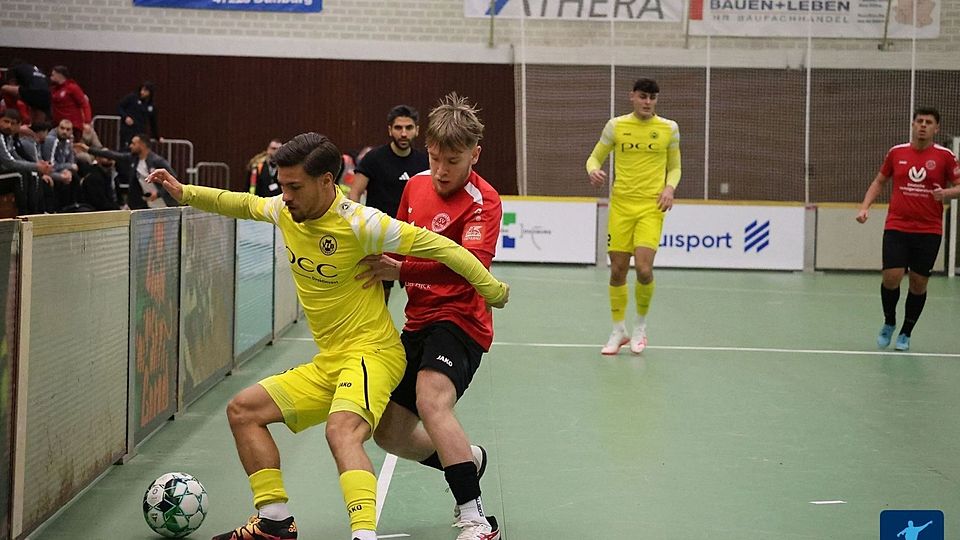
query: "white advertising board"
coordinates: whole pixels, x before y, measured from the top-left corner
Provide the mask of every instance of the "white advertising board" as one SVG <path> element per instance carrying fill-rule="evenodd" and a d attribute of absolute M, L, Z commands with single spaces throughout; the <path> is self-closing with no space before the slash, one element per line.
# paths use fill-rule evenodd
<path fill-rule="evenodd" d="M 945 0 L 691 0 L 689 16 L 691 35 L 763 37 L 802 37 L 843 38 L 880 39 L 887 31 L 889 38 L 902 39 L 934 39 L 940 37 L 940 5 Z"/>
<path fill-rule="evenodd" d="M 464 16 L 470 18 L 488 18 L 492 15 L 501 18 L 540 20 L 596 21 L 608 21 L 612 19 L 619 21 L 665 22 L 680 22 L 683 16 L 683 0 L 493 0 L 464 0 Z"/>
<path fill-rule="evenodd" d="M 536 262 L 596 264 L 597 200 L 588 198 L 504 197 L 502 202 L 503 216 L 495 260 L 503 262 Z"/>
<path fill-rule="evenodd" d="M 805 219 L 803 206 L 676 204 L 666 217 L 655 266 L 662 267 L 802 270 L 804 261 Z"/>

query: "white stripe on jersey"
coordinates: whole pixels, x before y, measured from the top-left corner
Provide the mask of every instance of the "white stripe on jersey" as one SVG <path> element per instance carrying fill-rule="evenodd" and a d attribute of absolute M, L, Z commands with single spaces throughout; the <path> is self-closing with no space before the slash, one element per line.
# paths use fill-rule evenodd
<path fill-rule="evenodd" d="M 337 212 L 350 226 L 366 254 L 373 254 L 387 252 L 395 252 L 401 244 L 401 224 L 384 213 L 376 209 L 364 206 L 344 198 L 336 207 Z"/>
<path fill-rule="evenodd" d="M 470 195 L 475 203 L 482 206 L 482 202 L 483 198 L 480 189 L 472 183 L 467 182 L 464 187 L 465 191 Z"/>

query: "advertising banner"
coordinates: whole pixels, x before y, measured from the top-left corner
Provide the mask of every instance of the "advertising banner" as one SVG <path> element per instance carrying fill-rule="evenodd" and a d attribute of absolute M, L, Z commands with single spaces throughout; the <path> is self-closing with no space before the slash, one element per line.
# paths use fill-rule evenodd
<path fill-rule="evenodd" d="M 320 12 L 322 8 L 322 0 L 133 0 L 133 6 L 144 7 L 182 8 L 193 9 L 263 11 L 292 12 Z"/>
<path fill-rule="evenodd" d="M 800 206 L 769 206 L 676 204 L 666 217 L 656 261 L 657 267 L 802 270 L 804 261 L 804 208 Z"/>
<path fill-rule="evenodd" d="M 888 0 L 690 0 L 690 31 L 692 35 L 759 37 L 807 37 L 808 33 L 813 37 L 879 39 L 883 37 L 888 18 Z M 942 0 L 890 0 L 888 37 L 895 39 L 909 39 L 915 36 L 919 39 L 934 39 L 940 36 L 940 13 Z"/>
<path fill-rule="evenodd" d="M 464 15 L 469 18 L 488 17 L 492 16 L 514 19 L 522 18 L 540 20 L 601 21 L 608 21 L 612 19 L 620 21 L 667 22 L 680 22 L 683 16 L 683 0 L 494 0 L 492 8 L 490 0 L 464 0 Z"/>
<path fill-rule="evenodd" d="M 594 264 L 596 260 L 597 203 L 595 199 L 588 198 L 538 197 L 534 198 L 516 197 L 504 197 L 502 203 L 503 215 L 495 260 L 503 262 L 537 262 Z"/>

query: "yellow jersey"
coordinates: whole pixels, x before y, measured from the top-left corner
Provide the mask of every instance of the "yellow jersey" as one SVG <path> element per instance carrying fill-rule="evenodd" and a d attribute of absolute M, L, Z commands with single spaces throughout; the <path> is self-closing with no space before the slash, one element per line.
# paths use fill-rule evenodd
<path fill-rule="evenodd" d="M 605 125 L 601 137 L 586 163 L 587 173 L 599 169 L 610 152 L 614 151 L 615 178 L 611 196 L 633 200 L 658 198 L 665 185 L 677 186 L 680 179 L 679 129 L 677 122 L 655 115 L 646 121 L 631 113 L 610 119 Z"/>
<path fill-rule="evenodd" d="M 399 337 L 385 304 L 381 287 L 362 288 L 363 281 L 355 277 L 367 268 L 357 263 L 367 255 L 388 252 L 437 260 L 445 264 L 468 280 L 484 298 L 494 304 L 506 295 L 506 286 L 494 278 L 474 255 L 451 240 L 426 230 L 394 219 L 380 211 L 349 200 L 338 190 L 330 208 L 319 218 L 298 223 L 293 220 L 280 195 L 269 198 L 199 186 L 184 185 L 182 202 L 203 210 L 241 219 L 251 219 L 273 223 L 281 230 L 286 246 L 286 253 L 294 278 L 298 295 L 315 340 L 321 352 L 358 349 L 399 343 Z"/>

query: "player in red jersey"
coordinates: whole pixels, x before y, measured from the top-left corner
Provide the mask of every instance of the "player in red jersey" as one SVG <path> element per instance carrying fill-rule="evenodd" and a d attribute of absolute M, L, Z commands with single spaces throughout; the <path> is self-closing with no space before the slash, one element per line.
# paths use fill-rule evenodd
<path fill-rule="evenodd" d="M 950 150 L 932 142 L 939 129 L 940 115 L 936 108 L 922 107 L 916 109 L 913 116 L 911 142 L 890 148 L 879 172 L 867 190 L 856 219 L 861 223 L 867 222 L 869 208 L 889 180 L 893 180 L 892 193 L 883 235 L 883 264 L 881 298 L 885 321 L 877 338 L 878 347 L 885 348 L 890 344 L 896 324 L 896 309 L 900 294 L 900 284 L 905 273 L 909 273 L 909 288 L 905 304 L 904 322 L 895 343 L 895 350 L 909 351 L 911 333 L 922 311 L 926 298 L 927 283 L 939 251 L 942 235 L 943 199 L 958 196 L 960 187 L 949 187 L 957 184 L 960 172 L 956 157 Z"/>
<path fill-rule="evenodd" d="M 405 310 L 407 320 L 401 336 L 407 359 L 406 373 L 393 394 L 374 437 L 382 448 L 397 455 L 442 470 L 457 504 L 455 511 L 456 524 L 461 530 L 457 540 L 499 540 L 500 530 L 495 518 L 484 514 L 481 500 L 480 479 L 486 464 L 486 451 L 471 443 L 454 413 L 454 407 L 470 383 L 493 339 L 493 318 L 484 301 L 461 277 L 428 260 L 409 257 L 401 261 L 386 255 L 365 259 L 372 269 L 358 277 L 370 279 L 367 287 L 379 280 L 398 279 L 406 283 L 408 299 Z M 459 243 L 473 253 L 485 267 L 489 268 L 495 253 L 502 213 L 500 197 L 494 188 L 471 169 L 478 162 L 483 126 L 474 107 L 465 99 L 454 94 L 447 95 L 430 114 L 426 137 L 430 170 L 412 177 L 404 188 L 396 219 L 432 230 Z"/>

